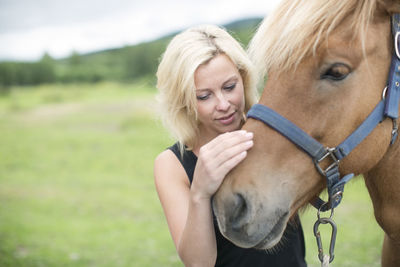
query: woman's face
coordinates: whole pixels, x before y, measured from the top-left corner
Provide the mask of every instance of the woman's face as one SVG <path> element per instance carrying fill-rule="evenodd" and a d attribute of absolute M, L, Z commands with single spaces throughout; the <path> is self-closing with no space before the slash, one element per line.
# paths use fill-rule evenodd
<path fill-rule="evenodd" d="M 196 90 L 197 106 L 198 118 L 200 122 L 200 134 L 208 139 L 213 138 L 219 134 L 230 131 L 238 130 L 241 125 L 245 105 L 244 94 L 244 88 L 242 78 L 237 68 L 227 55 L 221 54 L 215 57 L 205 64 L 199 66 L 195 73 L 194 77 Z"/>

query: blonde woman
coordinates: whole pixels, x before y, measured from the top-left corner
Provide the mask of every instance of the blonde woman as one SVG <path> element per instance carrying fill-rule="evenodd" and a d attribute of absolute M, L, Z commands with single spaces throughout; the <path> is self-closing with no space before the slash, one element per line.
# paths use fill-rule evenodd
<path fill-rule="evenodd" d="M 253 146 L 253 134 L 239 129 L 244 121 L 246 112 L 256 101 L 255 79 L 252 65 L 241 45 L 224 30 L 215 26 L 207 25 L 189 29 L 175 36 L 168 46 L 163 56 L 157 72 L 160 108 L 163 121 L 177 141 L 174 145 L 159 154 L 155 160 L 154 167 L 155 184 L 168 224 L 171 235 L 179 256 L 186 266 L 306 266 L 304 259 L 305 252 L 303 234 L 299 220 L 296 227 L 289 226 L 285 235 L 285 240 L 275 252 L 268 252 L 251 249 L 244 249 L 236 246 L 222 236 L 214 219 L 211 206 L 211 198 L 218 189 L 226 174 L 246 157 L 247 150 Z"/>

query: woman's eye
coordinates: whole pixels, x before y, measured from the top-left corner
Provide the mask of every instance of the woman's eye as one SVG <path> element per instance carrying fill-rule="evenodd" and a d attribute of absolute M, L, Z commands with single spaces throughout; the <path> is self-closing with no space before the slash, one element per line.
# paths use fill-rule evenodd
<path fill-rule="evenodd" d="M 195 97 L 199 100 L 205 100 L 209 98 L 209 94 L 205 94 L 207 95 L 199 95 Z"/>
<path fill-rule="evenodd" d="M 321 79 L 327 79 L 335 81 L 339 81 L 343 80 L 349 75 L 351 71 L 350 67 L 345 64 L 340 63 L 336 63 L 332 65 L 325 71 L 323 73 L 321 76 Z"/>
<path fill-rule="evenodd" d="M 234 89 L 236 87 L 236 83 L 232 84 L 231 84 L 224 87 L 224 89 L 229 91 Z"/>

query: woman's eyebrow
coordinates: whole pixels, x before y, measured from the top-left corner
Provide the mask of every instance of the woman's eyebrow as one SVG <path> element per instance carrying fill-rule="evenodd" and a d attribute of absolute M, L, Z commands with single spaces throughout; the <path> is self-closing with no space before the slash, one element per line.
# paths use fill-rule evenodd
<path fill-rule="evenodd" d="M 223 84 L 223 86 L 227 84 L 227 83 L 234 82 L 232 81 L 236 82 L 238 79 L 237 75 L 234 75 L 232 76 L 226 80 Z"/>
<path fill-rule="evenodd" d="M 203 88 L 197 89 L 197 87 L 195 91 L 198 92 L 206 91 L 210 91 L 212 89 L 207 88 Z"/>

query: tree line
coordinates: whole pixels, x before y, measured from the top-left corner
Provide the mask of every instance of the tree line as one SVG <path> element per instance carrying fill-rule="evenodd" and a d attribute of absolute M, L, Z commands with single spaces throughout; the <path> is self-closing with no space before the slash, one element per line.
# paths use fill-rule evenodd
<path fill-rule="evenodd" d="M 33 62 L 0 62 L 0 89 L 14 86 L 37 85 L 47 83 L 75 83 L 79 82 L 92 83 L 103 81 L 113 81 L 128 82 L 143 78 L 155 79 L 154 75 L 158 65 L 159 59 L 170 40 L 175 34 L 171 34 L 157 40 L 136 45 L 85 54 L 80 54 L 76 52 L 71 53 L 69 57 L 61 59 L 53 59 L 49 54 L 45 53 L 40 60 Z M 246 46 L 260 21 L 259 17 L 234 22 L 224 26 L 244 45 Z"/>
<path fill-rule="evenodd" d="M 106 80 L 123 81 L 130 81 L 142 77 L 148 76 L 155 71 L 158 62 L 158 58 L 161 54 L 165 45 L 162 41 L 140 44 L 140 45 L 82 55 L 74 52 L 68 57 L 64 59 L 58 60 L 53 59 L 48 53 L 44 54 L 42 58 L 36 62 L 0 62 L 0 85 L 4 87 L 16 85 L 36 85 L 46 83 L 66 83 L 83 82 L 92 83 Z"/>

